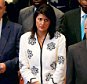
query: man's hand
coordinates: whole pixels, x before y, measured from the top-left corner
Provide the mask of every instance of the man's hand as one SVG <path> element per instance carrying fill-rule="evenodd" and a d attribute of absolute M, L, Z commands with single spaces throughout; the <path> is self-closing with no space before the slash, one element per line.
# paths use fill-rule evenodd
<path fill-rule="evenodd" d="M 6 67 L 5 63 L 0 63 L 0 74 L 5 72 L 6 71 Z"/>

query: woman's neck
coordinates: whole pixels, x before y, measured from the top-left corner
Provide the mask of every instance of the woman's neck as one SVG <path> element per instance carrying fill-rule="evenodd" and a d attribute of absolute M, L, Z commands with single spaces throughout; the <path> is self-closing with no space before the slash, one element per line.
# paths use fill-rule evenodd
<path fill-rule="evenodd" d="M 45 37 L 47 33 L 48 32 L 37 32 L 38 39 L 39 38 L 43 38 L 41 39 L 45 38 Z"/>
<path fill-rule="evenodd" d="M 42 46 L 42 45 L 46 36 L 47 32 L 43 33 L 41 32 L 37 32 L 38 41 L 39 41 L 41 48 Z"/>

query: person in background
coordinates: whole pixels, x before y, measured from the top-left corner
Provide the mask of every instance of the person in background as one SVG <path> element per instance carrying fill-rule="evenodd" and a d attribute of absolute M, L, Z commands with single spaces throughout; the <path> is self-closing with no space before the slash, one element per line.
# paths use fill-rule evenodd
<path fill-rule="evenodd" d="M 23 27 L 23 29 L 24 33 L 31 30 L 33 25 L 33 17 L 34 13 L 39 6 L 43 4 L 47 4 L 47 0 L 31 0 L 31 4 L 33 5 L 20 10 L 19 17 L 18 23 L 19 22 Z M 57 25 L 56 23 L 56 28 L 57 30 L 61 21 L 61 19 L 64 14 L 63 12 L 56 8 L 51 5 L 52 6 L 54 10 L 56 15 L 56 19 L 57 19 L 56 21 Z"/>
<path fill-rule="evenodd" d="M 67 69 L 66 73 L 67 71 L 66 76 L 66 84 L 87 84 L 87 66 L 86 68 L 87 64 L 87 19 L 86 17 L 85 24 L 85 28 L 84 29 L 86 38 L 85 39 L 85 40 L 79 42 L 73 45 L 69 46 L 67 57 Z"/>
<path fill-rule="evenodd" d="M 78 8 L 79 6 L 78 0 L 66 0 L 67 2 L 67 6 L 68 8 L 66 9 L 70 10 Z"/>
<path fill-rule="evenodd" d="M 63 18 L 62 23 L 59 29 L 61 29 L 59 31 L 65 35 L 66 39 L 66 40 L 67 44 L 66 42 L 67 47 L 70 45 L 74 44 L 82 40 L 83 40 L 83 38 L 84 34 L 83 36 L 84 32 L 82 25 L 82 22 L 84 17 L 87 13 L 87 0 L 78 0 L 78 1 L 80 5 L 80 7 L 76 9 L 72 10 L 69 11 L 65 13 Z"/>
<path fill-rule="evenodd" d="M 22 26 L 18 24 L 12 22 L 8 20 L 9 19 L 5 16 L 7 15 L 4 15 L 6 9 L 5 2 L 4 0 L 0 0 L 0 84 L 19 84 L 18 74 L 19 66 L 19 57 L 18 59 L 19 53 L 18 55 L 19 47 L 19 39 L 21 35 Z"/>
<path fill-rule="evenodd" d="M 48 0 L 49 3 L 59 9 L 65 13 L 65 12 L 69 10 L 69 1 L 67 0 Z"/>
<path fill-rule="evenodd" d="M 20 39 L 20 43 L 19 58 L 19 62 L 20 72 L 24 80 L 24 84 L 56 84 L 64 84 L 65 79 L 66 67 L 66 41 L 65 36 L 60 33 L 57 31 L 56 30 L 56 18 L 55 13 L 52 7 L 48 4 L 43 4 L 35 11 L 34 18 L 34 22 L 33 26 L 32 31 L 30 31 L 22 35 Z"/>

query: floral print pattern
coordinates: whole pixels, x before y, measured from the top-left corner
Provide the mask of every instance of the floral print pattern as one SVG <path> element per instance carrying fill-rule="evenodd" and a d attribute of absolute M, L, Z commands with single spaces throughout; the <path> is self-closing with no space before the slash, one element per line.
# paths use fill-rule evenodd
<path fill-rule="evenodd" d="M 52 69 L 52 70 L 56 69 L 56 62 L 54 62 L 50 65 Z"/>
<path fill-rule="evenodd" d="M 28 43 L 32 45 L 34 45 L 36 42 L 36 38 L 27 38 L 29 39 Z"/>
<path fill-rule="evenodd" d="M 55 36 L 55 39 L 58 39 L 56 38 L 61 37 L 61 34 L 59 32 L 56 32 L 54 36 Z"/>
<path fill-rule="evenodd" d="M 30 60 L 33 55 L 31 50 L 27 49 L 28 57 Z"/>
<path fill-rule="evenodd" d="M 39 74 L 38 67 L 37 69 L 34 65 L 31 69 L 32 74 L 37 75 L 38 72 Z"/>
<path fill-rule="evenodd" d="M 52 74 L 50 73 L 49 72 L 46 76 L 46 81 L 48 81 L 52 78 Z"/>
<path fill-rule="evenodd" d="M 52 43 L 47 44 L 47 49 L 51 50 L 50 51 L 54 49 L 55 49 L 55 43 L 51 42 Z"/>
<path fill-rule="evenodd" d="M 58 59 L 58 63 L 60 64 L 64 64 L 64 57 L 63 56 L 59 56 Z"/>
<path fill-rule="evenodd" d="M 49 33 L 46 37 L 43 44 L 43 46 L 41 49 L 38 43 L 37 37 L 33 38 L 32 39 L 29 35 L 29 33 L 23 34 L 26 36 L 22 38 L 22 39 L 23 46 L 22 44 L 21 49 L 23 49 L 24 49 L 24 52 L 22 52 L 23 50 L 21 52 L 21 55 L 23 56 L 18 56 L 20 57 L 20 60 L 18 60 L 23 62 L 21 63 L 20 62 L 20 67 L 24 67 L 24 68 L 21 68 L 24 72 L 23 76 L 24 74 L 26 78 L 27 76 L 27 73 L 29 73 L 28 75 L 30 75 L 32 74 L 31 78 L 30 76 L 29 77 L 26 81 L 25 79 L 26 84 L 28 84 L 32 82 L 34 77 L 35 78 L 37 78 L 33 81 L 39 80 L 40 81 L 42 80 L 38 78 L 42 77 L 43 83 L 43 84 L 45 83 L 49 84 L 47 83 L 52 84 L 57 84 L 55 80 L 60 79 L 60 77 L 64 78 L 65 76 L 64 72 L 63 74 L 62 71 L 65 71 L 63 67 L 64 67 L 66 60 L 65 54 L 66 54 L 64 49 L 65 43 L 64 44 L 65 39 L 63 35 L 58 32 L 56 32 L 55 35 L 55 37 L 51 39 L 49 37 Z M 27 37 L 27 43 L 24 44 L 25 41 L 24 42 L 25 38 L 24 40 L 23 38 Z M 60 42 L 62 46 L 63 45 L 62 47 L 58 46 L 60 45 Z M 26 71 L 25 68 L 25 67 L 28 69 L 30 69 Z M 49 69 L 46 73 L 45 70 L 46 68 L 46 70 Z M 59 66 L 63 66 L 61 67 L 57 67 L 57 65 Z M 62 74 L 57 75 L 59 74 L 56 73 L 62 73 Z M 24 55 L 25 54 L 27 56 L 23 57 Z M 61 81 L 58 81 L 62 83 L 62 78 Z M 25 63 L 24 66 L 22 63 Z M 23 47 L 28 46 L 25 48 Z M 62 55 L 60 54 L 63 53 Z M 28 63 L 30 64 L 25 64 Z M 50 57 L 51 55 L 51 59 Z M 22 53 L 25 53 L 23 54 Z"/>

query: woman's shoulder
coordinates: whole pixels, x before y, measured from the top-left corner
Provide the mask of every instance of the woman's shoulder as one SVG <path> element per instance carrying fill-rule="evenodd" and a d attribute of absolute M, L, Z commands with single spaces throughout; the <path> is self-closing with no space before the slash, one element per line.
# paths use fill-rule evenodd
<path fill-rule="evenodd" d="M 61 33 L 57 31 L 55 33 L 55 37 L 60 38 L 65 38 L 65 36 Z"/>
<path fill-rule="evenodd" d="M 32 32 L 28 32 L 24 33 L 21 37 L 21 38 L 25 38 L 30 37 L 31 33 Z"/>

